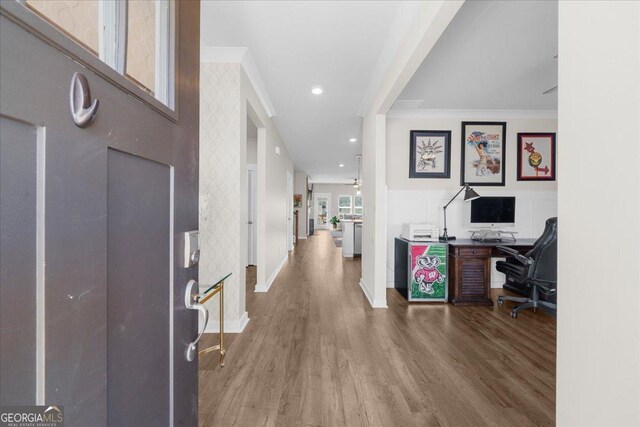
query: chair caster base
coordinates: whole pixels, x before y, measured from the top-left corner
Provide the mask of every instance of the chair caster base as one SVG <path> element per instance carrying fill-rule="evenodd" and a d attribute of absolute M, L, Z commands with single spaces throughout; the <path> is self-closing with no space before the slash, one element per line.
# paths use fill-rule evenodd
<path fill-rule="evenodd" d="M 515 318 L 517 318 L 517 312 L 512 310 L 510 314 L 510 317 Z"/>

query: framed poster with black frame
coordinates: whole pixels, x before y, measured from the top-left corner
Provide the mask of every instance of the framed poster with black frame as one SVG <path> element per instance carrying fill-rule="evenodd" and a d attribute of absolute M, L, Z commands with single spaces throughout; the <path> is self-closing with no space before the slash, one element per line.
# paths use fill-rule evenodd
<path fill-rule="evenodd" d="M 409 178 L 450 178 L 451 150 L 451 131 L 412 130 L 410 133 L 410 159 Z"/>
<path fill-rule="evenodd" d="M 517 133 L 517 181 L 556 181 L 556 133 Z"/>
<path fill-rule="evenodd" d="M 472 122 L 462 122 L 461 137 L 461 185 L 468 184 L 474 186 L 505 186 L 506 148 L 505 140 L 506 130 L 506 122 Z"/>

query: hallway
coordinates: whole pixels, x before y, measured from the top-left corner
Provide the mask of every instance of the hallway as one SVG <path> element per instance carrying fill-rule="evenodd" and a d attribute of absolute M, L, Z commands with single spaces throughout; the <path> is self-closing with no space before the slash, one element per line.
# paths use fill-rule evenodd
<path fill-rule="evenodd" d="M 320 231 L 297 245 L 268 293 L 255 294 L 251 285 L 247 290 L 247 308 L 251 320 L 241 335 L 229 335 L 225 368 L 220 368 L 214 355 L 200 358 L 199 421 L 202 426 L 285 426 L 293 425 L 324 426 L 521 425 L 552 425 L 555 417 L 555 385 L 555 320 L 542 313 L 524 312 L 516 319 L 510 319 L 508 308 L 456 307 L 446 304 L 429 305 L 409 304 L 393 289 L 387 290 L 388 309 L 372 309 L 358 285 L 360 274 L 360 259 L 343 259 L 329 232 Z M 214 336 L 207 336 L 203 345 L 207 345 Z"/>

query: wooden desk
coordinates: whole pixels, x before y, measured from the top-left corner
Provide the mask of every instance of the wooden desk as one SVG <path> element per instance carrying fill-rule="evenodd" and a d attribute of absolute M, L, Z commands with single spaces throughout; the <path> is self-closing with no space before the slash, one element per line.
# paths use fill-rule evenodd
<path fill-rule="evenodd" d="M 536 239 L 519 239 L 515 242 L 480 242 L 467 239 L 460 239 L 449 242 L 449 301 L 456 306 L 489 306 L 494 304 L 491 295 L 491 257 L 506 257 L 505 253 L 499 250 L 496 246 L 505 246 L 513 248 L 522 253 L 528 252 L 533 246 Z"/>

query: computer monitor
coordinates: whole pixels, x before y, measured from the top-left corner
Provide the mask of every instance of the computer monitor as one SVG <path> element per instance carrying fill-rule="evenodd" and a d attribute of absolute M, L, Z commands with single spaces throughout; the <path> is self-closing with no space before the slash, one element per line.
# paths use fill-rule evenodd
<path fill-rule="evenodd" d="M 479 227 L 483 228 L 492 227 L 511 227 L 515 225 L 515 206 L 516 202 L 515 197 L 481 197 L 471 201 L 471 207 L 470 222 L 472 227 Z"/>

